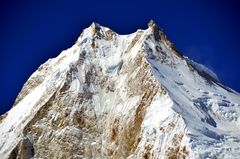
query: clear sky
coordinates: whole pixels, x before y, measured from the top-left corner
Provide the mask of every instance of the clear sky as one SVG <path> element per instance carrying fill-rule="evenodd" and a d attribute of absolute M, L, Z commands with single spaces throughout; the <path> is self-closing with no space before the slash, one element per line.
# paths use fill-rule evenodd
<path fill-rule="evenodd" d="M 240 6 L 237 0 L 151 0 L 144 1 L 124 0 L 119 1 L 93 0 L 77 1 L 71 0 L 40 0 L 42 1 L 24 0 L 20 1 L 14 0 L 0 0 L 0 67 L 1 71 L 0 82 L 0 115 L 10 109 L 17 95 L 28 78 L 38 67 L 48 59 L 57 56 L 63 50 L 74 44 L 83 29 L 87 27 L 94 21 L 110 28 L 120 34 L 126 34 L 134 32 L 139 28 L 146 29 L 148 21 L 152 19 L 160 25 L 179 51 L 183 54 L 194 60 L 207 66 L 217 73 L 222 83 L 240 92 L 240 52 L 239 47 L 240 27 Z"/>

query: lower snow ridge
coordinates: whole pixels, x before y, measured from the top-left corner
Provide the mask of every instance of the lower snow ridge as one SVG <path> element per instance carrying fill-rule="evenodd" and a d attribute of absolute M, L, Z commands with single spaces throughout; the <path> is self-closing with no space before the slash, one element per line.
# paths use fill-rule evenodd
<path fill-rule="evenodd" d="M 154 98 L 151 104 L 147 110 L 142 126 L 142 138 L 137 148 L 137 154 L 129 157 L 130 158 L 160 158 L 158 159 L 165 158 L 187 158 L 191 155 L 191 151 L 189 148 L 189 139 L 186 135 L 187 131 L 186 126 L 183 119 L 177 113 L 172 110 L 173 102 L 167 94 L 161 97 L 158 93 Z"/>

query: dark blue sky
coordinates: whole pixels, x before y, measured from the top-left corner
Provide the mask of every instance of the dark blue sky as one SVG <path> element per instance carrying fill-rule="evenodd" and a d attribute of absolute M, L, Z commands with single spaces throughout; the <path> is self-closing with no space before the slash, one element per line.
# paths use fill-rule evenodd
<path fill-rule="evenodd" d="M 240 54 L 239 45 L 240 29 L 240 7 L 238 2 L 233 0 L 187 0 L 174 0 L 161 0 L 135 1 L 131 0 L 111 1 L 99 1 L 88 0 L 84 1 L 58 0 L 54 0 L 48 1 L 44 0 L 38 1 L 28 0 L 24 1 L 4 0 L 0 0 L 0 66 L 1 70 L 0 83 L 0 114 L 10 109 L 17 95 L 28 78 L 40 65 L 48 59 L 57 56 L 63 50 L 73 45 L 83 29 L 87 27 L 94 21 L 108 27 L 121 34 L 126 34 L 134 32 L 139 28 L 147 29 L 147 24 L 150 19 L 155 20 L 162 28 L 180 52 L 194 60 L 211 68 L 219 77 L 224 84 L 240 92 Z"/>

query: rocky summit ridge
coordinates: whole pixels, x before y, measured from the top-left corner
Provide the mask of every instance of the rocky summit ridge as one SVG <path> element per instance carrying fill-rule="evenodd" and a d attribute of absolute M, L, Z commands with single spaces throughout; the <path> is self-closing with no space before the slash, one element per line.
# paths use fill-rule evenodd
<path fill-rule="evenodd" d="M 120 35 L 110 29 L 94 23 L 88 28 L 84 29 L 80 36 L 72 47 L 62 52 L 56 58 L 50 59 L 40 66 L 30 77 L 23 87 L 16 100 L 12 109 L 0 117 L 0 158 L 5 159 L 13 158 L 26 159 L 32 158 L 37 159 L 43 158 L 58 159 L 80 159 L 84 158 L 105 159 L 156 159 L 219 158 L 240 158 L 240 94 L 231 89 L 222 85 L 215 74 L 204 66 L 189 59 L 178 52 L 159 26 L 151 20 L 146 30 L 138 30 L 134 33 L 127 35 Z"/>

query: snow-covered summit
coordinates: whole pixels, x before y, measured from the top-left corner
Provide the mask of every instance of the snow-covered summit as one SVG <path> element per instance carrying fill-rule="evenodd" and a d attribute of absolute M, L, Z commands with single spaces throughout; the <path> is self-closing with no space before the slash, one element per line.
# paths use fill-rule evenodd
<path fill-rule="evenodd" d="M 72 47 L 64 51 L 57 57 L 49 60 L 38 68 L 26 82 L 18 96 L 12 109 L 0 118 L 0 157 L 5 158 L 131 158 L 240 158 L 240 94 L 223 86 L 211 71 L 179 54 L 162 30 L 156 23 L 150 21 L 146 30 L 138 30 L 134 33 L 127 35 L 120 35 L 108 28 L 95 23 L 85 29 Z"/>

